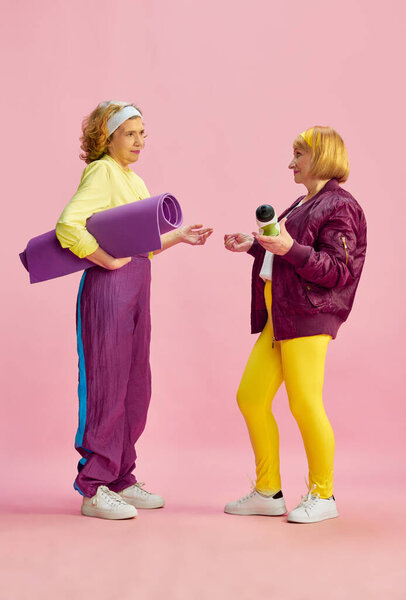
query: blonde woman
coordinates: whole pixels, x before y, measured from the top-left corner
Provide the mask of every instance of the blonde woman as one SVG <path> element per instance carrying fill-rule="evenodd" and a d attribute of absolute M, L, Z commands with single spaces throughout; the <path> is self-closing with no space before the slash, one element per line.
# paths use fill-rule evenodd
<path fill-rule="evenodd" d="M 350 193 L 341 187 L 350 174 L 346 148 L 340 135 L 331 128 L 315 126 L 305 131 L 293 141 L 293 160 L 289 165 L 296 183 L 305 185 L 307 193 L 296 200 L 280 217 L 281 235 L 274 237 L 238 233 L 225 235 L 225 247 L 232 252 L 247 252 L 255 258 L 252 277 L 252 302 L 251 317 L 252 333 L 261 332 L 248 360 L 237 394 L 238 404 L 247 424 L 256 462 L 256 485 L 252 493 L 226 505 L 225 512 L 232 514 L 283 515 L 286 511 L 279 468 L 279 437 L 277 425 L 272 413 L 272 401 L 280 385 L 285 382 L 290 408 L 301 432 L 309 466 L 309 487 L 298 506 L 288 514 L 288 521 L 300 523 L 316 522 L 338 516 L 333 489 L 334 434 L 324 408 L 322 394 L 325 360 L 328 345 L 350 313 L 363 266 L 366 252 L 366 222 L 362 209 Z"/>
<path fill-rule="evenodd" d="M 82 515 L 110 519 L 124 519 L 136 516 L 138 508 L 158 508 L 164 506 L 164 498 L 146 491 L 132 473 L 135 466 L 136 453 L 134 446 L 145 426 L 151 391 L 149 356 L 150 332 L 150 256 L 146 255 L 117 259 L 108 254 L 86 229 L 86 220 L 95 213 L 116 206 L 150 197 L 144 181 L 130 169 L 129 165 L 138 161 L 146 138 L 141 110 L 134 105 L 124 102 L 103 102 L 84 120 L 81 158 L 87 163 L 78 190 L 64 210 L 56 226 L 56 234 L 62 246 L 69 249 L 80 258 L 85 257 L 98 266 L 85 270 L 80 284 L 77 305 L 77 328 L 79 363 L 79 424 L 74 445 L 81 455 L 74 487 L 83 496 Z M 182 242 L 193 245 L 203 245 L 213 230 L 199 225 L 182 227 L 162 236 L 162 251 Z"/>

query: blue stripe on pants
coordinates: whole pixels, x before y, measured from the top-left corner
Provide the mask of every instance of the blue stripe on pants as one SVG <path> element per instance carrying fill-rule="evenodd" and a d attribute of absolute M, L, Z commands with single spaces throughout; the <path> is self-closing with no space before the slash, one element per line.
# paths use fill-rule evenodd
<path fill-rule="evenodd" d="M 87 271 L 84 271 L 80 284 L 78 293 L 77 310 L 77 350 L 79 358 L 79 381 L 78 385 L 79 407 L 79 422 L 75 440 L 75 448 L 81 448 L 82 446 L 86 422 L 87 406 L 87 385 L 86 378 L 85 361 L 82 337 L 81 308 L 81 297 L 86 276 Z"/>

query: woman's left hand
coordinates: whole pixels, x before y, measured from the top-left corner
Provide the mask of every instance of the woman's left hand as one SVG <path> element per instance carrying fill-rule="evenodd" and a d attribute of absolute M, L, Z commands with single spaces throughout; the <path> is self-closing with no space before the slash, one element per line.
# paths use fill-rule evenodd
<path fill-rule="evenodd" d="M 208 227 L 204 228 L 202 224 L 195 224 L 193 225 L 180 227 L 178 230 L 180 238 L 180 241 L 192 245 L 204 245 L 207 239 L 213 232 L 213 228 Z"/>
<path fill-rule="evenodd" d="M 263 236 L 256 232 L 252 232 L 254 236 L 262 247 L 274 254 L 282 256 L 286 254 L 290 250 L 292 246 L 294 241 L 286 229 L 285 222 L 286 224 L 286 218 L 280 222 L 280 234 L 277 236 Z"/>

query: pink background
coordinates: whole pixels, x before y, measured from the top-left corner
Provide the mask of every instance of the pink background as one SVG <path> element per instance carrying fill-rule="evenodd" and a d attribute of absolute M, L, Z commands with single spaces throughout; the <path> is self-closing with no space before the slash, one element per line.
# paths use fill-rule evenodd
<path fill-rule="evenodd" d="M 311 589 L 330 589 L 325 598 L 374 597 L 403 598 L 397 518 L 404 503 L 404 404 L 401 330 L 404 326 L 404 232 L 403 228 L 404 170 L 404 4 L 399 0 L 376 4 L 366 0 L 269 2 L 158 0 L 18 1 L 4 0 L 0 39 L 3 47 L 2 142 L 2 383 L 1 431 L 3 531 L 6 541 L 2 597 L 9 599 L 80 596 L 90 590 L 101 598 L 261 598 L 310 598 Z M 369 227 L 369 253 L 353 311 L 329 350 L 324 399 L 337 436 L 336 493 L 343 518 L 308 529 L 290 527 L 279 520 L 231 518 L 221 514 L 224 503 L 249 491 L 248 475 L 254 478 L 254 463 L 244 423 L 235 405 L 235 391 L 254 339 L 249 333 L 250 257 L 226 252 L 221 242 L 225 232 L 254 230 L 254 208 L 265 200 L 281 211 L 302 193 L 287 168 L 295 135 L 314 124 L 331 125 L 341 133 L 350 153 L 351 175 L 346 187 L 364 207 Z M 135 524 L 114 524 L 77 517 L 80 501 L 71 488 L 77 457 L 72 447 L 77 419 L 75 301 L 80 274 L 31 286 L 17 256 L 30 238 L 52 228 L 76 188 L 84 165 L 78 158 L 81 120 L 100 100 L 131 100 L 142 106 L 149 138 L 136 170 L 153 193 L 172 192 L 182 204 L 185 222 L 212 225 L 216 230 L 205 248 L 177 247 L 153 260 L 152 311 L 153 397 L 147 429 L 139 445 L 138 477 L 167 498 L 165 510 L 141 515 Z M 288 410 L 284 389 L 274 407 L 280 427 L 283 487 L 291 509 L 305 490 L 306 464 L 298 429 Z M 132 574 L 123 590 L 121 568 Z M 123 547 L 133 552 L 133 564 Z"/>

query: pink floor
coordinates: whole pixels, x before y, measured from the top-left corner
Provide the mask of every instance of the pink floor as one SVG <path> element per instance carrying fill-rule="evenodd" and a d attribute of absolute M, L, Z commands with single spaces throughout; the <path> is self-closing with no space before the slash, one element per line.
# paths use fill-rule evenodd
<path fill-rule="evenodd" d="M 79 511 L 80 499 L 71 489 L 67 478 L 72 475 L 71 455 L 62 457 L 56 463 L 17 461 L 15 467 L 24 480 L 32 482 L 25 487 L 16 481 L 13 493 L 2 493 L 0 600 L 70 599 L 131 600 L 279 599 L 307 600 L 317 598 L 335 599 L 402 600 L 406 598 L 404 527 L 403 508 L 406 503 L 406 491 L 400 487 L 398 473 L 389 471 L 385 485 L 371 484 L 376 461 L 358 456 L 337 457 L 342 469 L 338 469 L 339 491 L 336 495 L 341 518 L 313 525 L 291 525 L 282 517 L 232 517 L 221 512 L 225 502 L 249 491 L 249 479 L 236 473 L 240 462 L 244 473 L 249 464 L 246 457 L 229 452 L 213 452 L 210 456 L 178 450 L 166 450 L 166 467 L 144 461 L 150 476 L 148 487 L 165 495 L 168 505 L 162 510 L 140 511 L 137 520 L 113 522 L 81 517 Z M 285 458 L 285 496 L 289 507 L 294 506 L 305 486 L 298 480 L 295 455 Z M 364 479 L 355 481 L 358 467 L 363 467 Z"/>

